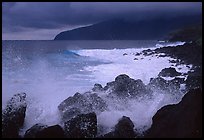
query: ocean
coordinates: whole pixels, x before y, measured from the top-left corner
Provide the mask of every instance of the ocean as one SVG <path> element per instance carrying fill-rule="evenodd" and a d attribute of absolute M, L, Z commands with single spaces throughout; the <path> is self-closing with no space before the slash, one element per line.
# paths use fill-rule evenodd
<path fill-rule="evenodd" d="M 130 40 L 112 41 L 107 40 L 101 41 L 80 41 L 2 41 L 2 108 L 5 108 L 6 103 L 15 93 L 24 92 L 27 94 L 27 107 L 24 127 L 22 129 L 22 133 L 36 123 L 41 123 L 49 125 L 60 124 L 60 117 L 57 107 L 62 101 L 78 92 L 82 93 L 91 90 L 96 82 L 104 87 L 107 82 L 114 81 L 115 77 L 121 74 L 126 74 L 135 79 L 141 79 L 145 84 L 149 84 L 150 78 L 155 78 L 163 68 L 171 67 L 175 67 L 178 72 L 186 73 L 191 69 L 183 65 L 174 66 L 174 65 L 168 61 L 174 58 L 167 57 L 145 56 L 143 55 L 137 56 L 137 61 L 135 54 L 145 49 L 152 49 L 165 46 L 174 46 L 182 44 L 184 42 L 175 42 L 171 43 L 165 42 L 161 42 L 154 40 L 150 40 L 128 41 Z M 172 95 L 156 93 L 153 99 L 148 101 L 131 101 L 126 105 L 122 106 L 120 110 L 115 109 L 113 105 L 110 104 L 111 110 L 103 112 L 97 116 L 98 123 L 106 127 L 108 133 L 121 117 L 125 115 L 131 118 L 134 123 L 136 128 L 142 132 L 151 126 L 152 121 L 151 119 L 158 109 L 167 104 L 177 103 L 182 98 L 172 97 Z M 181 93 L 178 97 L 183 97 Z"/>

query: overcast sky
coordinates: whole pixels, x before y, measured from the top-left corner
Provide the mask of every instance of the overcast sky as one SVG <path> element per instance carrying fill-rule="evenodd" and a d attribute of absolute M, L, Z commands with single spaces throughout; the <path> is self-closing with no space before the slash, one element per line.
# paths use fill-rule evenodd
<path fill-rule="evenodd" d="M 202 2 L 3 2 L 2 5 L 2 39 L 5 40 L 52 40 L 59 32 L 79 27 L 84 26 L 90 25 L 101 21 L 110 19 L 115 18 L 124 18 L 138 20 L 147 20 L 151 18 L 171 18 L 176 16 L 195 15 L 202 13 Z"/>

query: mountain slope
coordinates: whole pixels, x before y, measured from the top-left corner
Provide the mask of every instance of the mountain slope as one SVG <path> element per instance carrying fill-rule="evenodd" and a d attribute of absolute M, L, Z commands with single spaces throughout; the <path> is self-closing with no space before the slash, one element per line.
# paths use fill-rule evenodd
<path fill-rule="evenodd" d="M 162 18 L 144 20 L 140 21 L 134 21 L 122 19 L 114 19 L 97 23 L 90 26 L 83 27 L 59 33 L 54 39 L 55 40 L 145 40 L 160 39 L 171 31 L 178 28 L 185 27 L 185 26 L 201 22 L 201 20 L 200 16 L 194 16 L 190 17 L 185 16 L 187 17 L 180 17 L 168 19 L 160 19 Z"/>

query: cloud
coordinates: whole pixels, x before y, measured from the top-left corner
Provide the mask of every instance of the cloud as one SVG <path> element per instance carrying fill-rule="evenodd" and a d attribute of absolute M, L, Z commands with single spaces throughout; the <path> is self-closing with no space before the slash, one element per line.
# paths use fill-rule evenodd
<path fill-rule="evenodd" d="M 133 20 L 140 20 L 152 18 L 156 18 L 160 17 L 167 18 L 178 16 L 201 14 L 202 12 L 202 2 L 3 2 L 2 5 L 2 21 L 3 33 L 11 33 L 23 31 L 30 28 L 38 30 L 42 29 L 53 29 L 65 28 L 69 29 L 76 26 L 92 24 L 97 22 L 114 18 L 125 18 Z"/>

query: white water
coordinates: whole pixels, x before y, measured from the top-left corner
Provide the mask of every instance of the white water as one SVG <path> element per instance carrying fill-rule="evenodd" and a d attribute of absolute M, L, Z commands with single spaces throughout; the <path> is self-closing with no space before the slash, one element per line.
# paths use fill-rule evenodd
<path fill-rule="evenodd" d="M 28 103 L 25 120 L 25 125 L 22 131 L 22 134 L 33 125 L 37 123 L 43 123 L 49 125 L 59 124 L 60 118 L 57 106 L 65 99 L 78 91 L 82 93 L 92 88 L 95 83 L 101 83 L 104 87 L 106 83 L 112 81 L 120 74 L 126 74 L 135 79 L 140 79 L 147 85 L 150 79 L 156 77 L 163 68 L 171 67 L 175 67 L 177 71 L 185 73 L 191 69 L 184 65 L 174 66 L 168 61 L 173 59 L 172 58 L 164 57 L 159 58 L 154 55 L 148 56 L 135 56 L 134 54 L 147 48 L 128 48 L 124 49 L 89 49 L 71 50 L 80 55 L 80 58 L 70 57 L 66 55 L 62 57 L 62 53 L 42 53 L 42 56 L 33 56 L 24 62 L 24 53 L 11 53 L 8 58 L 11 65 L 8 63 L 3 64 L 2 83 L 2 103 L 3 101 L 2 107 L 4 108 L 7 101 L 15 94 L 19 92 L 23 92 L 27 93 L 27 99 Z M 175 97 L 168 94 L 164 94 L 157 91 L 151 100 L 136 100 L 128 101 L 127 104 L 119 103 L 116 101 L 108 101 L 109 110 L 103 112 L 97 116 L 99 124 L 107 128 L 107 133 L 117 123 L 118 119 L 125 115 L 131 118 L 135 125 L 135 128 L 142 132 L 151 126 L 151 119 L 158 109 L 167 104 L 173 103 L 177 103 L 183 95 L 177 95 L 180 97 Z M 149 49 L 158 47 L 156 44 Z M 6 60 L 3 56 L 3 62 Z M 135 57 L 139 60 L 134 60 Z M 36 51 L 29 51 L 29 53 Z M 123 55 L 125 53 L 128 55 Z"/>

